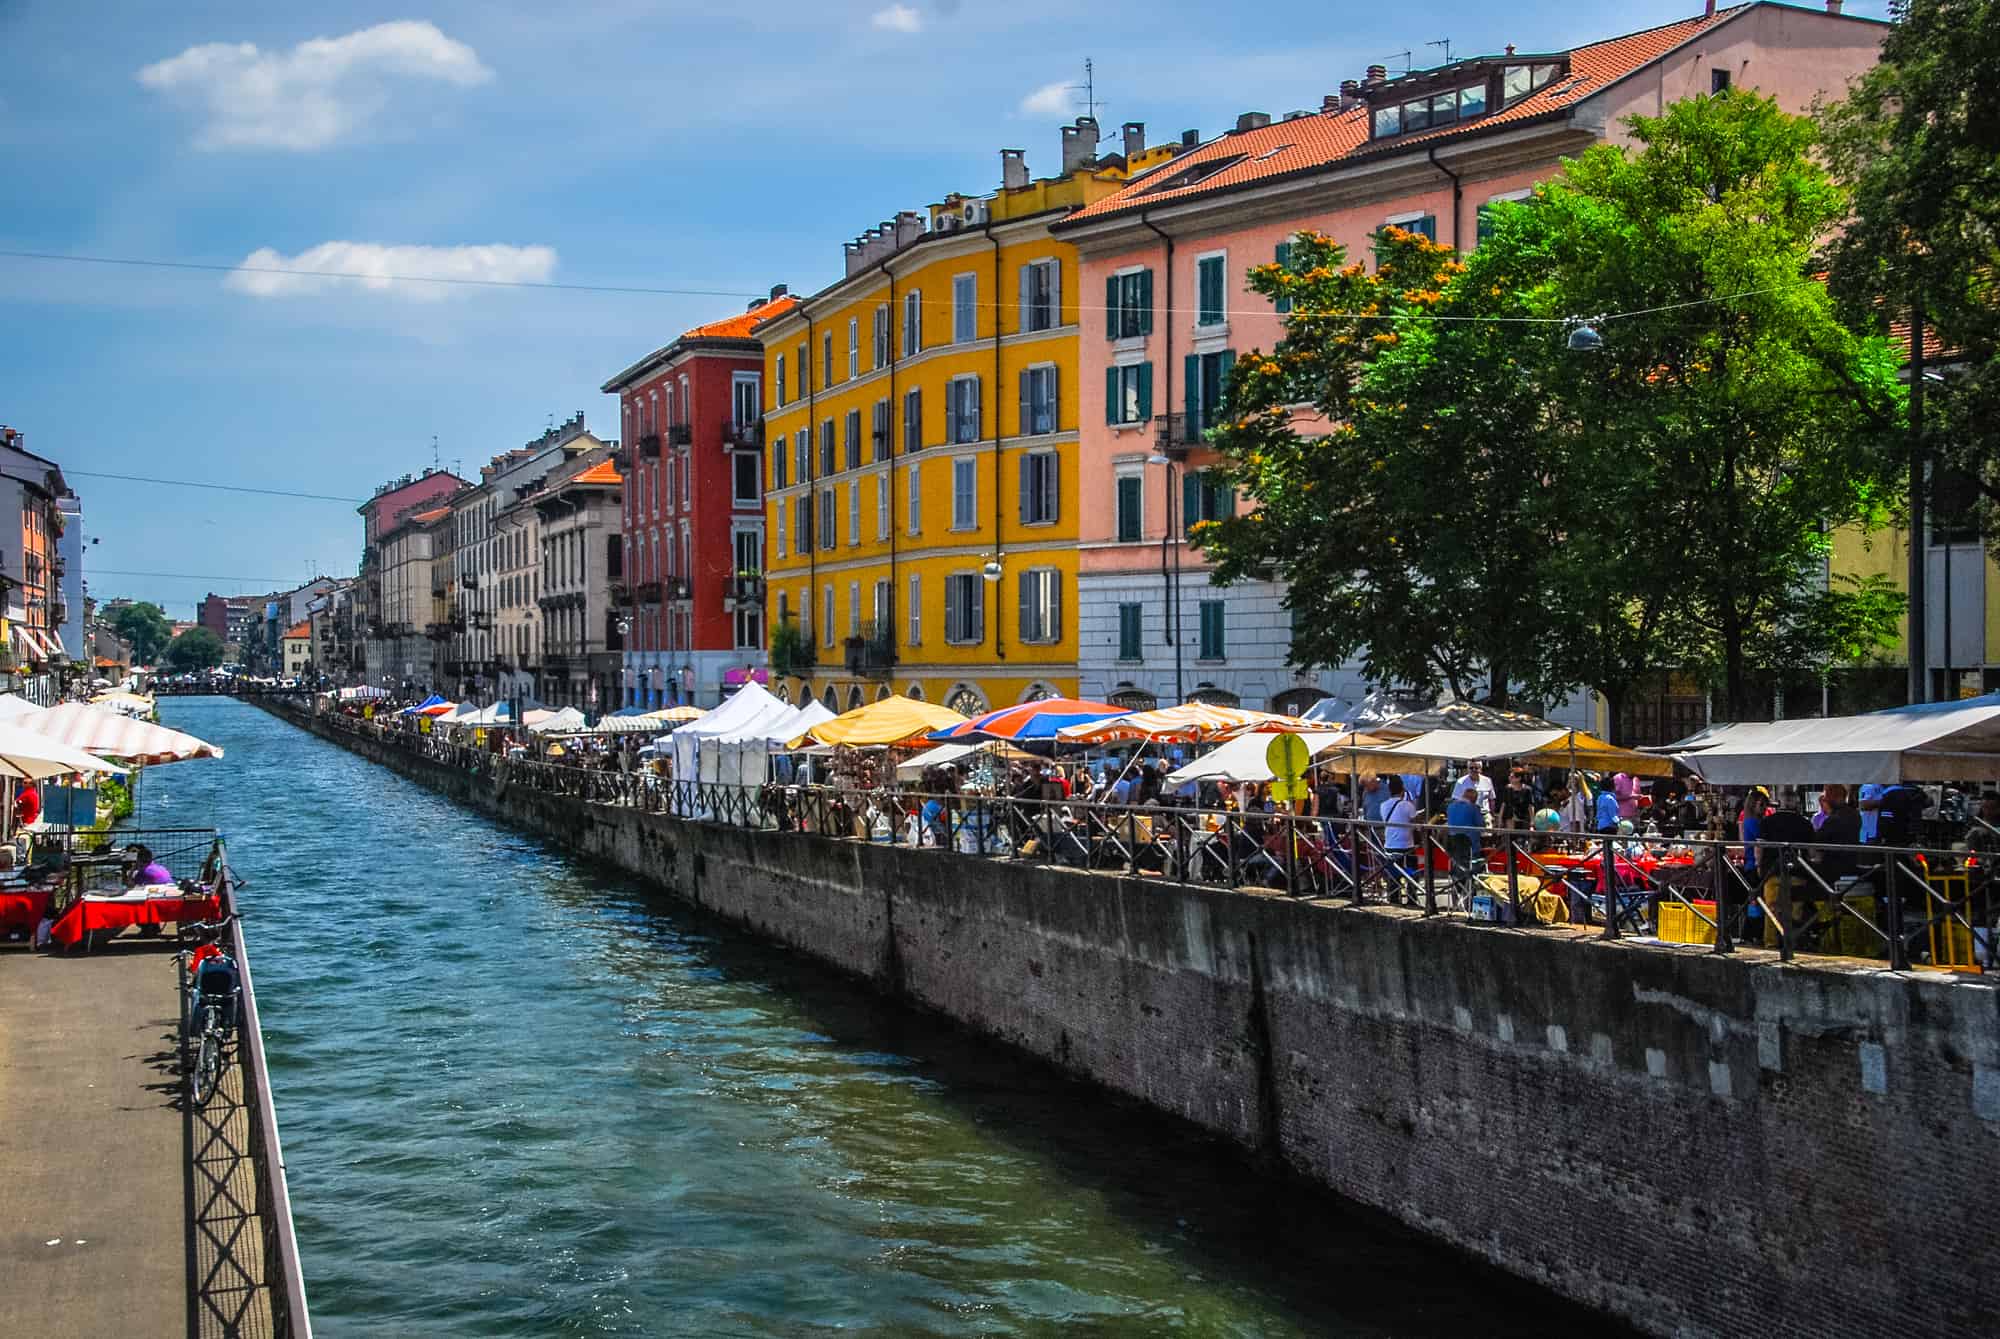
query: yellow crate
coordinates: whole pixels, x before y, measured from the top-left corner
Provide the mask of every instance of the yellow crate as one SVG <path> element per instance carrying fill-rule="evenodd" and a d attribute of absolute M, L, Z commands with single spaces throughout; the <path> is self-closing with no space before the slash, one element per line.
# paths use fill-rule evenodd
<path fill-rule="evenodd" d="M 1714 945 L 1716 936 L 1714 921 L 1715 916 L 1715 903 L 1711 901 L 1694 901 L 1691 905 L 1709 918 L 1706 922 L 1682 901 L 1668 899 L 1660 901 L 1658 909 L 1658 936 L 1665 942 Z"/>

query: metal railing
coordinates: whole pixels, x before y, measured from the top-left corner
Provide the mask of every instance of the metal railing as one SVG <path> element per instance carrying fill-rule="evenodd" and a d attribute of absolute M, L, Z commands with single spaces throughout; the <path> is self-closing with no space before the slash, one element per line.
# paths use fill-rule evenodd
<path fill-rule="evenodd" d="M 1407 824 L 1161 802 L 1149 804 L 775 783 L 752 785 L 675 781 L 611 753 L 597 766 L 521 759 L 332 715 L 334 725 L 510 786 L 729 826 L 934 850 L 967 857 L 1112 873 L 1176 884 L 1397 907 L 1502 926 L 1590 926 L 1605 938 L 1652 938 L 1726 955 L 1745 945 L 1772 948 L 1787 962 L 1802 953 L 1878 959 L 1896 971 L 1919 965 L 1978 971 L 2000 906 L 2000 854 L 1905 846 L 1735 842 L 1680 835 L 1611 835 Z"/>

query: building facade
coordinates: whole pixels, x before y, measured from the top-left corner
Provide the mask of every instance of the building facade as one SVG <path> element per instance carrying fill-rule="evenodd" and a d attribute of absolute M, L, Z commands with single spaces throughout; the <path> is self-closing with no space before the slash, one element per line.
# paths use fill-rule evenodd
<path fill-rule="evenodd" d="M 281 637 L 282 660 L 281 665 L 283 675 L 288 678 L 299 678 L 310 674 L 313 664 L 313 623 L 308 619 L 285 630 Z"/>
<path fill-rule="evenodd" d="M 1080 687 L 1084 694 L 1138 707 L 1190 698 L 1295 712 L 1327 693 L 1356 700 L 1366 689 L 1358 665 L 1299 673 L 1289 664 L 1290 618 L 1283 587 L 1271 582 L 1212 587 L 1201 553 L 1184 542 L 1189 525 L 1245 505 L 1207 475 L 1215 456 L 1204 443 L 1236 352 L 1275 346 L 1284 317 L 1246 284 L 1249 268 L 1282 258 L 1293 235 L 1311 229 L 1344 244 L 1353 259 L 1369 261 L 1373 235 L 1392 224 L 1468 250 L 1477 245 L 1490 203 L 1523 198 L 1571 157 L 1597 142 L 1630 143 L 1625 118 L 1733 85 L 1754 86 L 1794 112 L 1840 90 L 1876 60 L 1880 23 L 1760 2 L 1557 53 L 1483 55 L 1391 79 L 1379 65 L 1326 98 L 1321 111 L 1282 119 L 1246 112 L 1232 132 L 1197 147 L 1056 225 L 1055 233 L 1078 247 L 1084 289 L 1106 303 L 1083 340 Z"/>
<path fill-rule="evenodd" d="M 386 629 L 392 621 L 385 617 L 382 559 L 378 548 L 383 538 L 416 511 L 434 508 L 467 485 L 466 481 L 447 471 L 428 469 L 419 474 L 407 475 L 378 486 L 371 498 L 357 509 L 364 521 L 363 547 L 358 570 L 354 615 L 363 635 L 363 677 L 367 682 L 379 685 L 392 678 L 391 662 L 406 663 L 407 657 L 391 657 Z M 275 646 L 275 629 L 268 644 Z"/>
<path fill-rule="evenodd" d="M 51 705 L 59 696 L 60 670 L 69 660 L 60 633 L 71 617 L 64 588 L 68 568 L 61 542 L 68 522 L 63 507 L 72 496 L 58 464 L 27 451 L 23 433 L 0 425 L 0 586 L 4 586 L 4 632 L 0 632 L 0 658 L 21 693 L 36 704 Z"/>
<path fill-rule="evenodd" d="M 598 443 L 550 473 L 524 503 L 537 513 L 540 553 L 535 611 L 540 629 L 540 661 L 536 697 L 549 707 L 573 706 L 595 715 L 622 705 L 624 613 L 613 605 L 613 587 L 624 582 L 622 520 L 623 484 L 608 443 Z"/>
<path fill-rule="evenodd" d="M 435 631 L 444 605 L 445 573 L 432 571 L 451 514 L 448 505 L 404 514 L 396 524 L 379 536 L 380 625 L 370 640 L 370 681 L 413 691 L 432 692 L 441 676 Z M 375 669 L 378 645 L 380 670 Z"/>
<path fill-rule="evenodd" d="M 228 601 L 224 596 L 209 592 L 197 606 L 197 625 L 209 631 L 220 641 L 226 643 L 230 641 Z"/>
<path fill-rule="evenodd" d="M 619 395 L 623 437 L 618 459 L 625 481 L 622 523 L 626 579 L 616 594 L 631 626 L 623 655 L 623 703 L 648 707 L 685 703 L 711 707 L 765 662 L 764 579 L 766 541 L 763 468 L 764 352 L 752 329 L 791 311 L 797 304 L 780 286 L 740 315 L 696 327 L 604 383 L 603 391 Z"/>
<path fill-rule="evenodd" d="M 1061 174 L 1033 181 L 1021 150 L 1002 150 L 1001 189 L 979 197 L 951 195 L 922 214 L 907 210 L 846 245 L 844 278 L 758 327 L 765 367 L 767 590 L 774 680 L 794 703 L 817 698 L 836 711 L 897 691 L 971 711 L 1076 691 L 1077 471 L 1079 286 L 1075 250 L 1049 230 L 1068 210 L 1117 192 L 1131 168 L 1171 157 L 1171 148 L 1100 156 L 1094 119 L 1063 127 Z"/>

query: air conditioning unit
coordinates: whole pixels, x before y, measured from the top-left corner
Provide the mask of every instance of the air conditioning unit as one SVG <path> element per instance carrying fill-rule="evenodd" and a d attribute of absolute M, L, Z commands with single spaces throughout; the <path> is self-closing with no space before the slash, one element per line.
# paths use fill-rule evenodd
<path fill-rule="evenodd" d="M 967 201 L 963 210 L 963 225 L 969 227 L 984 225 L 989 216 L 989 202 L 982 200 Z"/>
<path fill-rule="evenodd" d="M 964 219 L 957 213 L 943 213 L 938 216 L 935 230 L 939 232 L 954 232 L 960 230 L 964 225 Z"/>

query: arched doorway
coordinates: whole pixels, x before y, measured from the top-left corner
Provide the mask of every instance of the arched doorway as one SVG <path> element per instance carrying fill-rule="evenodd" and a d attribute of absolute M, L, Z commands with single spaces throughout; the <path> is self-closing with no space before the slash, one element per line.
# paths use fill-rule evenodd
<path fill-rule="evenodd" d="M 1321 699 L 1327 695 L 1315 686 L 1296 686 L 1271 696 L 1269 710 L 1284 715 L 1299 716 Z"/>
<path fill-rule="evenodd" d="M 1237 694 L 1209 683 L 1204 682 L 1188 695 L 1188 701 L 1233 708 L 1240 706 L 1240 699 Z"/>
<path fill-rule="evenodd" d="M 886 684 L 879 687 L 876 695 L 875 700 L 879 702 L 888 698 L 892 695 L 890 687 Z"/>
<path fill-rule="evenodd" d="M 905 695 L 915 701 L 927 701 L 921 682 L 912 682 L 906 689 Z"/>
<path fill-rule="evenodd" d="M 1022 704 L 1057 698 L 1063 696 L 1053 686 L 1043 681 L 1036 681 L 1023 691 L 1017 701 Z"/>
<path fill-rule="evenodd" d="M 944 705 L 968 717 L 975 717 L 985 714 L 989 709 L 986 697 L 980 690 L 971 684 L 960 682 L 953 687 L 946 696 Z"/>
<path fill-rule="evenodd" d="M 1120 684 L 1105 700 L 1112 705 L 1134 710 L 1147 711 L 1157 709 L 1158 700 L 1155 694 L 1126 682 Z"/>
<path fill-rule="evenodd" d="M 851 711 L 860 708 L 863 704 L 862 692 L 858 686 L 850 686 L 847 702 L 847 710 Z"/>
<path fill-rule="evenodd" d="M 812 687 L 809 682 L 801 682 L 798 701 L 797 705 L 801 708 L 809 707 L 815 701 Z"/>

